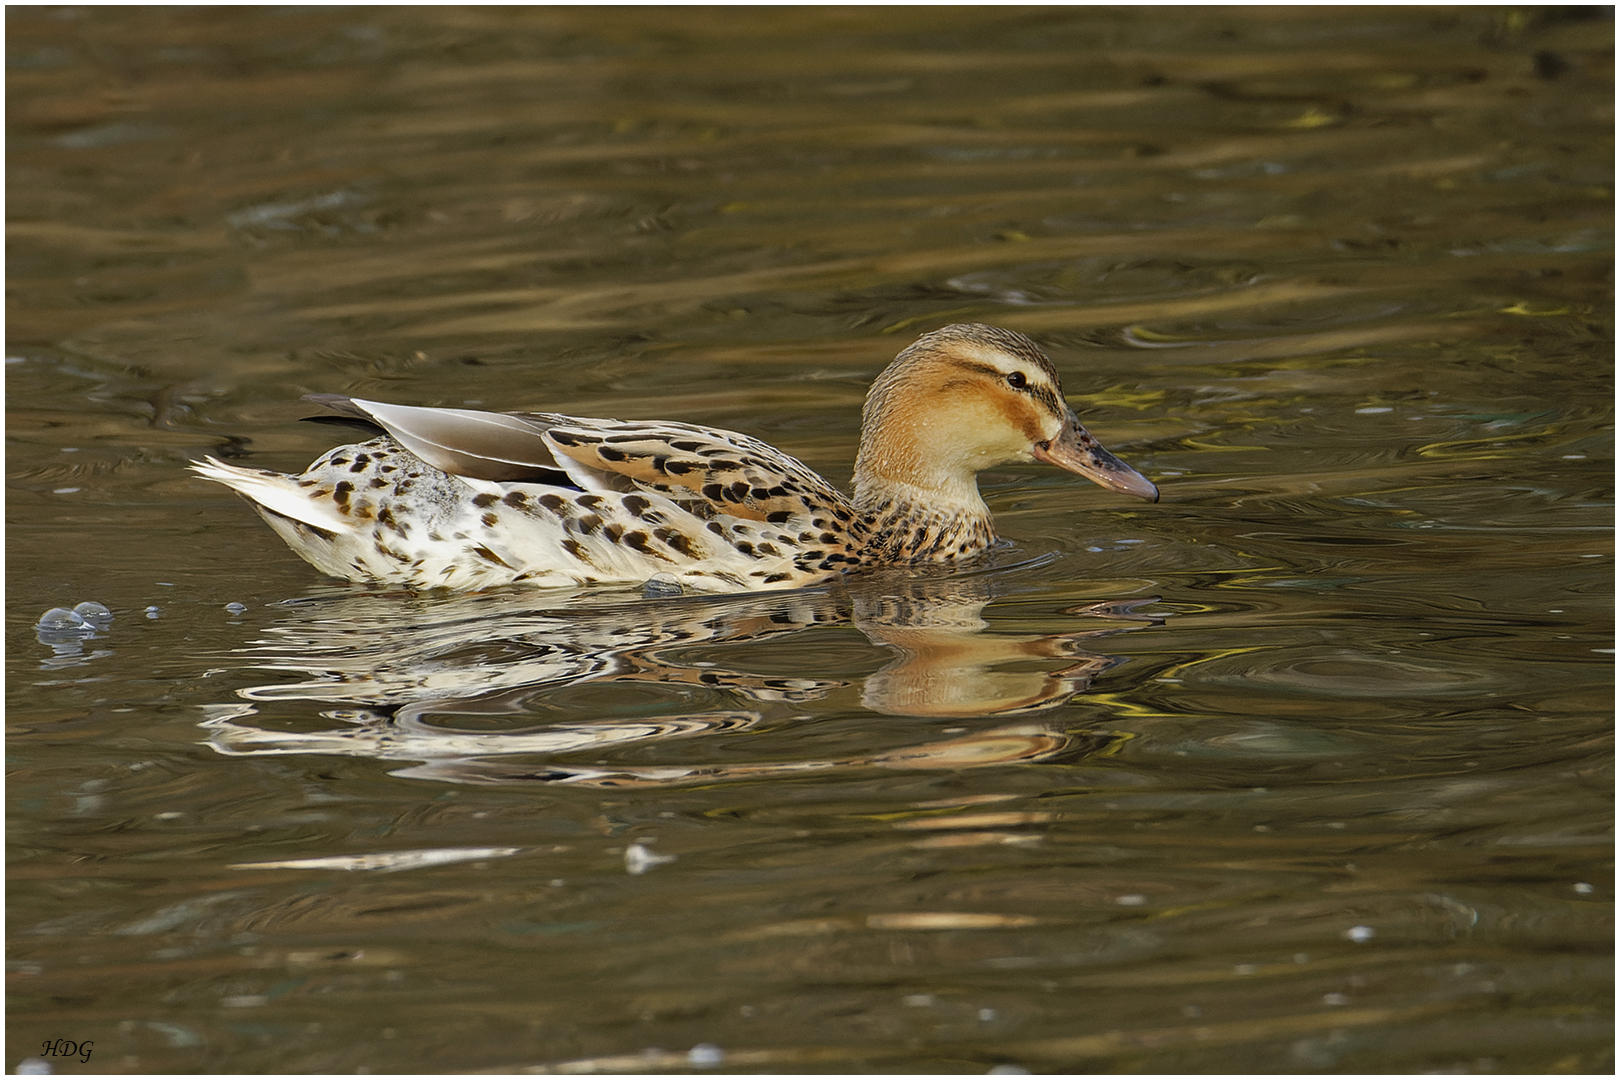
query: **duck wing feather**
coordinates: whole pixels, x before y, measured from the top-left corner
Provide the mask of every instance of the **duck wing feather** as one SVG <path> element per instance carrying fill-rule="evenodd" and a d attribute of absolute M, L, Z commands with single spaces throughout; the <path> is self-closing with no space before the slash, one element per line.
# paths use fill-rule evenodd
<path fill-rule="evenodd" d="M 431 466 L 456 476 L 500 482 L 531 482 L 575 486 L 566 467 L 560 464 L 543 436 L 552 424 L 568 418 L 547 414 L 518 415 L 466 409 L 416 407 L 375 402 L 338 395 L 319 394 L 306 397 L 344 416 L 379 424 L 400 444 Z"/>
<path fill-rule="evenodd" d="M 595 473 L 613 475 L 669 497 L 704 517 L 721 515 L 782 524 L 804 517 L 836 520 L 841 530 L 855 517 L 846 496 L 800 462 L 763 442 L 740 433 L 673 422 L 622 422 L 560 417 L 544 436 L 559 456 Z"/>
<path fill-rule="evenodd" d="M 771 523 L 814 522 L 823 530 L 844 531 L 856 517 L 846 496 L 799 461 L 761 441 L 740 433 L 674 422 L 631 422 L 547 413 L 499 413 L 476 410 L 396 405 L 321 393 L 307 398 L 345 416 L 381 425 L 401 445 L 433 467 L 460 477 L 507 483 L 543 483 L 595 492 L 647 490 L 662 493 L 705 519 L 722 515 Z"/>

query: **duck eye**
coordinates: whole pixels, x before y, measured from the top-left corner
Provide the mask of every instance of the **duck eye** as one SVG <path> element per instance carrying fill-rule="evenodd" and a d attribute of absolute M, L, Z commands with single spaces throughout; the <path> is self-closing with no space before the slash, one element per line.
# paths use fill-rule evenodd
<path fill-rule="evenodd" d="M 1006 376 L 1006 381 L 1008 385 L 1016 389 L 1023 389 L 1028 385 L 1026 377 L 1021 371 L 1014 371 Z"/>

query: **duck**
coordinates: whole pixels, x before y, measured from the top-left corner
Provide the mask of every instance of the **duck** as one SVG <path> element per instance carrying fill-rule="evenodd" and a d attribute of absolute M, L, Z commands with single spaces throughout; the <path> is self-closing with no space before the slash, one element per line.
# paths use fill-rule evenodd
<path fill-rule="evenodd" d="M 1032 339 L 1015 331 L 979 324 L 952 324 L 922 335 L 881 372 L 865 397 L 851 496 L 787 454 L 744 433 L 672 421 L 625 421 L 541 412 L 499 412 L 392 404 L 333 394 L 308 395 L 334 414 L 319 419 L 360 424 L 376 437 L 327 451 L 299 476 L 240 466 L 207 455 L 190 469 L 241 494 L 295 553 L 332 578 L 407 589 L 473 591 L 505 586 L 657 585 L 675 592 L 742 592 L 802 588 L 866 569 L 962 563 L 985 555 L 998 541 L 991 514 L 977 487 L 978 472 L 1011 463 L 1043 463 L 1077 474 L 1111 491 L 1157 502 L 1156 485 L 1098 444 L 1066 402 L 1055 365 Z"/>

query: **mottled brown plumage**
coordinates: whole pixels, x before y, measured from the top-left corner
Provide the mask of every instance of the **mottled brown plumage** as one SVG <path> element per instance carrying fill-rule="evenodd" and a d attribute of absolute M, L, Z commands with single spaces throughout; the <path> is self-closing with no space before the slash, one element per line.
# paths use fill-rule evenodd
<path fill-rule="evenodd" d="M 715 592 L 803 586 L 861 566 L 953 561 L 974 557 L 995 542 L 995 531 L 974 479 L 981 469 L 1010 462 L 1042 461 L 1079 473 L 1110 489 L 1156 500 L 1155 487 L 1098 445 L 1064 402 L 1055 369 L 1031 340 L 1010 331 L 964 323 L 927 334 L 899 355 L 874 383 L 865 405 L 852 499 L 793 458 L 745 434 L 672 422 L 626 422 L 542 413 L 497 413 L 402 406 L 324 395 L 316 400 L 388 432 L 363 444 L 335 448 L 297 477 L 228 465 L 211 458 L 192 466 L 198 474 L 241 492 L 299 555 L 332 576 L 421 588 L 473 589 L 515 583 L 550 585 L 664 580 Z"/>

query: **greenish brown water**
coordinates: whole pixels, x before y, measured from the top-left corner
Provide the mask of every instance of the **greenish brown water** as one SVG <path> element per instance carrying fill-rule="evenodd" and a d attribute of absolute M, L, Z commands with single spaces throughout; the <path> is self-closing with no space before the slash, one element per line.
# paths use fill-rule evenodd
<path fill-rule="evenodd" d="M 93 1043 L 92 1058 L 47 1057 L 57 1072 L 636 1071 L 1612 1072 L 1612 23 L 1575 9 L 1248 9 L 8 9 L 8 1070 L 56 1040 Z M 888 578 L 767 597 L 645 599 L 633 592 L 416 597 L 322 581 L 231 494 L 184 471 L 202 453 L 297 470 L 331 443 L 300 394 L 686 420 L 748 430 L 845 482 L 866 383 L 915 334 L 957 320 L 1024 330 L 1046 345 L 1088 427 L 1164 491 L 1151 507 L 1034 466 L 981 477 L 1009 549 L 962 575 Z M 42 612 L 90 600 L 111 610 L 93 635 L 37 632 Z"/>

